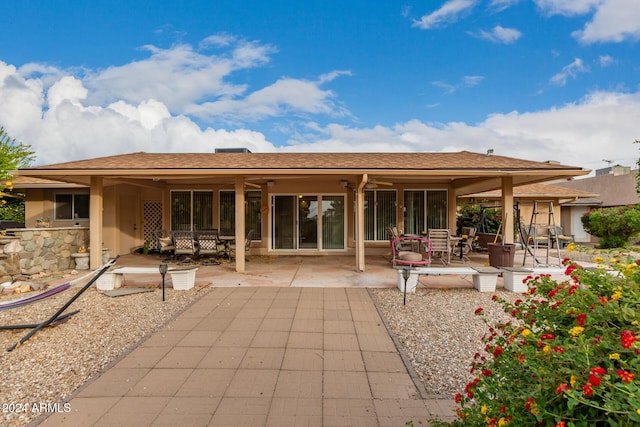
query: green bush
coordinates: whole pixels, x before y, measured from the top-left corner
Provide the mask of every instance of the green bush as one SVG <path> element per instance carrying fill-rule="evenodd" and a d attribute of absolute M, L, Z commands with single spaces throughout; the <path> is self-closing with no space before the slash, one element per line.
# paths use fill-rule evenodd
<path fill-rule="evenodd" d="M 625 206 L 595 209 L 583 215 L 581 219 L 584 229 L 590 234 L 600 238 L 600 248 L 612 248 L 623 247 L 629 244 L 632 237 L 640 231 L 640 208 L 637 204 L 636 206 Z"/>
<path fill-rule="evenodd" d="M 475 355 L 471 370 L 476 376 L 456 398 L 459 419 L 452 424 L 458 426 L 554 426 L 558 427 L 583 426 L 623 426 L 640 425 L 640 311 L 640 269 L 637 262 L 627 259 L 611 259 L 605 268 L 586 270 L 569 260 L 565 260 L 567 281 L 559 283 L 544 275 L 525 279 L 531 291 L 512 303 L 494 295 L 494 299 L 513 320 L 491 324 L 484 338 L 484 351 Z M 476 314 L 483 316 L 484 308 L 477 308 Z"/>
<path fill-rule="evenodd" d="M 490 208 L 479 205 L 463 205 L 458 214 L 458 218 L 457 223 L 459 235 L 461 227 L 474 227 L 480 233 L 488 233 L 495 234 L 497 233 L 501 223 L 502 217 L 501 209 L 497 208 Z"/>

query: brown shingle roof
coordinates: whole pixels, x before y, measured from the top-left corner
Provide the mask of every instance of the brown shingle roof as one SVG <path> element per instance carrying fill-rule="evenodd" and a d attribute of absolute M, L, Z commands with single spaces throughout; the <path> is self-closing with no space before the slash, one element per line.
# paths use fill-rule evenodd
<path fill-rule="evenodd" d="M 321 169 L 368 170 L 533 170 L 563 171 L 582 169 L 550 162 L 538 162 L 495 155 L 487 156 L 482 154 L 463 151 L 452 153 L 148 153 L 142 152 L 32 167 L 24 170 L 168 170 L 203 169 L 228 170 Z"/>
<path fill-rule="evenodd" d="M 514 197 L 525 198 L 590 198 L 597 197 L 598 193 L 568 188 L 562 186 L 549 184 L 537 183 L 514 187 Z M 493 190 L 484 192 L 466 195 L 464 197 L 485 198 L 497 198 L 501 196 L 501 190 Z"/>

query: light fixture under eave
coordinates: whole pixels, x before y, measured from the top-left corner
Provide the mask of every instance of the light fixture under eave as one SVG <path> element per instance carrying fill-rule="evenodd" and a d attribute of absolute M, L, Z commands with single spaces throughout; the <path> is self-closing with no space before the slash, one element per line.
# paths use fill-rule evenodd
<path fill-rule="evenodd" d="M 275 181 L 271 180 L 267 181 L 267 187 L 269 188 L 273 188 L 275 185 Z"/>
<path fill-rule="evenodd" d="M 341 180 L 340 182 L 340 186 L 343 188 L 347 188 L 349 186 L 349 182 L 346 180 Z"/>

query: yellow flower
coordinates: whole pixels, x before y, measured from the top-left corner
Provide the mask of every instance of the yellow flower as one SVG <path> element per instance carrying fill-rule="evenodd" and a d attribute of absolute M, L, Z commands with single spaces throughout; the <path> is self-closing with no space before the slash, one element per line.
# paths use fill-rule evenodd
<path fill-rule="evenodd" d="M 613 264 L 616 263 L 617 260 L 614 258 L 610 258 L 609 261 L 609 263 Z"/>
<path fill-rule="evenodd" d="M 531 409 L 531 413 L 535 416 L 537 416 L 539 414 L 540 410 L 539 408 L 535 407 Z"/>
<path fill-rule="evenodd" d="M 638 409 L 636 410 L 637 414 L 639 414 L 640 416 L 640 409 Z"/>
<path fill-rule="evenodd" d="M 570 380 L 570 384 L 573 388 L 574 387 L 577 380 L 577 377 L 573 375 L 571 375 Z"/>
<path fill-rule="evenodd" d="M 576 326 L 569 330 L 570 335 L 574 336 L 574 337 L 579 335 L 584 331 L 584 327 L 578 326 Z"/>
<path fill-rule="evenodd" d="M 12 190 L 13 186 L 12 182 L 11 181 L 7 181 L 5 182 L 5 186 L 8 190 Z"/>
<path fill-rule="evenodd" d="M 543 348 L 543 352 L 548 353 L 550 351 L 550 347 L 549 345 L 545 345 Z"/>
<path fill-rule="evenodd" d="M 482 414 L 486 414 L 487 413 L 487 409 L 488 409 L 486 405 L 483 405 L 481 408 L 481 412 Z"/>
<path fill-rule="evenodd" d="M 627 270 L 631 270 L 635 268 L 636 266 L 636 264 L 627 264 L 626 267 Z"/>
<path fill-rule="evenodd" d="M 637 325 L 639 322 L 636 320 L 635 320 L 631 322 L 633 325 Z"/>
<path fill-rule="evenodd" d="M 609 359 L 612 360 L 619 360 L 620 358 L 620 357 L 619 353 L 613 353 L 609 354 Z"/>
<path fill-rule="evenodd" d="M 508 421 L 506 421 L 504 417 L 501 417 L 498 421 L 498 426 L 503 426 L 507 425 Z"/>
<path fill-rule="evenodd" d="M 531 334 L 531 331 L 529 329 L 525 329 L 521 332 L 522 336 L 527 337 Z"/>
<path fill-rule="evenodd" d="M 573 243 L 569 243 L 566 248 L 568 252 L 573 252 L 575 248 L 575 245 Z"/>
<path fill-rule="evenodd" d="M 611 298 L 612 300 L 617 301 L 619 300 L 622 295 L 623 294 L 619 291 L 615 291 L 612 295 Z"/>
<path fill-rule="evenodd" d="M 604 260 L 601 256 L 597 256 L 594 258 L 594 262 L 599 263 L 603 263 L 604 261 Z"/>

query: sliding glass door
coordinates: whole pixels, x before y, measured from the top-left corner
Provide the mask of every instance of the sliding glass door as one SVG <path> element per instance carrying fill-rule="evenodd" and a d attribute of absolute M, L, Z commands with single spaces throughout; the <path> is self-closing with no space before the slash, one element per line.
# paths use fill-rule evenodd
<path fill-rule="evenodd" d="M 304 195 L 273 195 L 272 200 L 272 249 L 307 250 L 340 250 L 345 248 L 345 229 L 344 196 Z"/>

